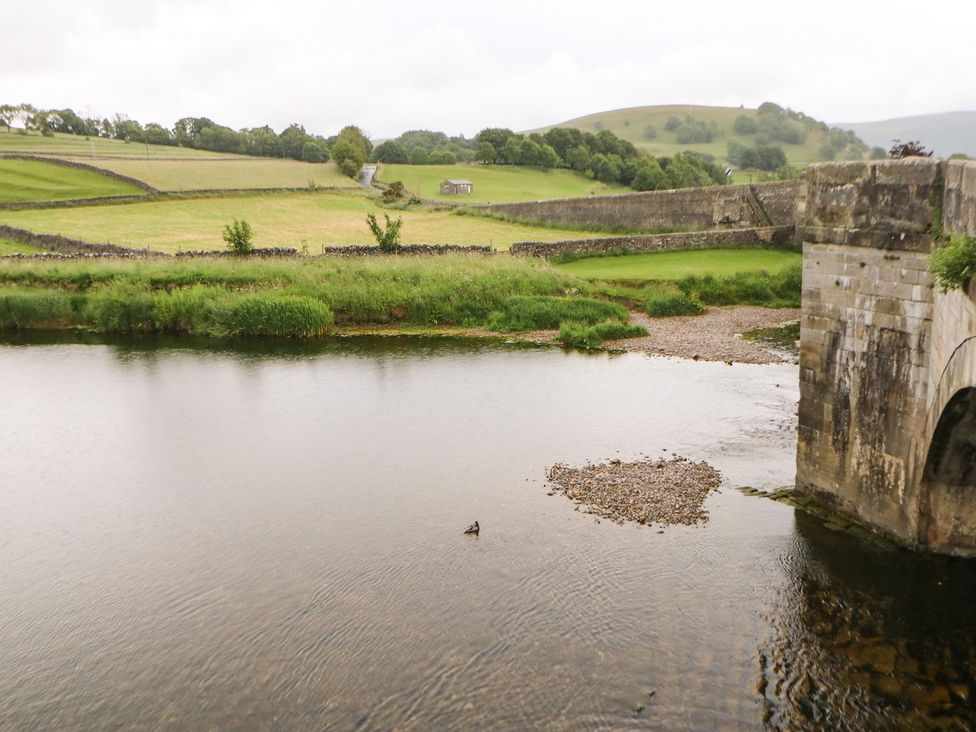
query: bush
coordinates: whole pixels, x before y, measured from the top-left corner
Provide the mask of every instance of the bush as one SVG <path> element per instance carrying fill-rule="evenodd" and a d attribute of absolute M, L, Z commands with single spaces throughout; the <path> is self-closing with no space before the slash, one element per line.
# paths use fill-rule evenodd
<path fill-rule="evenodd" d="M 244 297 L 223 306 L 218 319 L 228 335 L 293 336 L 310 336 L 323 334 L 333 322 L 333 314 L 324 303 L 310 297 L 261 295 Z"/>
<path fill-rule="evenodd" d="M 409 154 L 409 163 L 415 165 L 424 165 L 428 163 L 428 152 L 423 148 L 418 146 L 412 149 Z"/>
<path fill-rule="evenodd" d="M 384 214 L 386 222 L 385 228 L 379 225 L 374 214 L 370 213 L 366 218 L 370 230 L 380 249 L 389 252 L 396 251 L 400 245 L 400 230 L 402 226 L 402 218 L 399 217 L 395 220 L 391 220 L 389 216 Z"/>
<path fill-rule="evenodd" d="M 405 197 L 407 192 L 402 181 L 392 181 L 383 192 L 382 195 L 383 200 L 388 203 L 393 203 Z"/>
<path fill-rule="evenodd" d="M 302 154 L 302 160 L 311 163 L 323 163 L 325 160 L 325 156 L 320 146 L 313 142 L 307 142 L 303 145 Z"/>
<path fill-rule="evenodd" d="M 653 317 L 666 317 L 682 315 L 694 315 L 704 312 L 703 306 L 683 292 L 663 293 L 650 296 L 645 305 L 645 311 Z"/>
<path fill-rule="evenodd" d="M 600 346 L 607 340 L 636 337 L 647 335 L 647 331 L 643 326 L 613 321 L 605 321 L 590 325 L 574 321 L 568 321 L 561 324 L 558 337 L 560 342 L 567 346 L 582 348 L 596 348 Z"/>
<path fill-rule="evenodd" d="M 233 223 L 225 226 L 223 232 L 223 238 L 230 250 L 239 255 L 249 255 L 253 249 L 253 231 L 249 224 L 244 220 L 239 221 L 234 219 Z"/>
<path fill-rule="evenodd" d="M 643 138 L 646 140 L 650 140 L 654 139 L 658 137 L 658 133 L 656 129 L 653 125 L 647 125 L 643 132 Z"/>
<path fill-rule="evenodd" d="M 773 274 L 766 272 L 741 273 L 719 278 L 711 275 L 686 277 L 677 282 L 678 289 L 701 304 L 712 305 L 752 304 L 776 307 L 800 307 L 802 273 L 801 266 L 797 265 Z"/>
<path fill-rule="evenodd" d="M 682 120 L 676 116 L 670 116 L 666 121 L 664 127 L 666 131 L 673 132 L 682 126 Z"/>
<path fill-rule="evenodd" d="M 434 165 L 434 164 L 445 165 L 453 165 L 457 163 L 457 157 L 453 152 L 447 149 L 441 148 L 432 151 L 428 157 L 428 163 Z"/>
<path fill-rule="evenodd" d="M 621 305 L 607 301 L 581 297 L 515 296 L 506 299 L 502 305 L 502 309 L 491 313 L 488 318 L 487 325 L 489 329 L 496 331 L 522 331 L 558 328 L 565 320 L 589 325 L 612 319 L 625 323 L 629 316 L 628 311 Z"/>
<path fill-rule="evenodd" d="M 954 289 L 963 288 L 976 273 L 976 237 L 967 236 L 965 237 L 953 237 L 943 246 L 933 249 L 930 256 L 930 267 L 943 293 Z"/>
<path fill-rule="evenodd" d="M 745 115 L 739 115 L 735 120 L 733 127 L 733 129 L 737 134 L 746 135 L 756 134 L 758 127 L 754 119 Z"/>
<path fill-rule="evenodd" d="M 71 322 L 73 313 L 70 296 L 64 293 L 53 291 L 12 291 L 0 291 L 0 328 L 41 328 L 62 326 Z"/>

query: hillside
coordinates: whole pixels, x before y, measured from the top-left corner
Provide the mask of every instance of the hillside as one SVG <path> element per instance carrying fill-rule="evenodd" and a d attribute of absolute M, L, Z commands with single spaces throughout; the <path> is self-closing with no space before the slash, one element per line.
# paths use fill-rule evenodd
<path fill-rule="evenodd" d="M 868 144 L 889 148 L 896 139 L 901 141 L 918 140 L 940 157 L 947 157 L 955 153 L 960 153 L 976 158 L 976 111 L 958 111 L 889 119 L 871 122 L 849 123 L 837 123 L 836 126 L 852 130 Z"/>
<path fill-rule="evenodd" d="M 29 133 L 0 131 L 0 153 L 15 153 L 86 158 L 135 158 L 139 159 L 156 158 L 230 159 L 242 156 L 168 145 L 147 145 L 139 143 L 101 137 L 88 137 L 72 134 L 56 133 L 52 136 L 45 136 L 33 130 Z"/>
<path fill-rule="evenodd" d="M 858 159 L 868 155 L 868 147 L 858 140 L 850 141 L 840 148 L 837 132 L 832 139 L 827 125 L 812 118 L 782 110 L 783 124 L 794 130 L 800 139 L 800 143 L 789 143 L 774 139 L 757 139 L 763 132 L 744 134 L 735 131 L 736 120 L 743 116 L 751 120 L 757 128 L 761 126 L 763 114 L 757 109 L 684 105 L 666 105 L 629 108 L 596 113 L 534 130 L 543 132 L 554 127 L 571 127 L 594 133 L 606 129 L 655 156 L 665 156 L 684 151 L 693 151 L 713 156 L 717 161 L 728 162 L 728 142 L 734 142 L 748 147 L 765 142 L 782 148 L 790 164 L 800 166 L 830 158 L 821 149 L 833 139 L 837 141 L 833 159 Z M 684 143 L 679 142 L 680 129 L 668 131 L 668 120 L 673 117 L 684 123 L 689 117 L 702 123 L 713 131 L 712 141 Z"/>

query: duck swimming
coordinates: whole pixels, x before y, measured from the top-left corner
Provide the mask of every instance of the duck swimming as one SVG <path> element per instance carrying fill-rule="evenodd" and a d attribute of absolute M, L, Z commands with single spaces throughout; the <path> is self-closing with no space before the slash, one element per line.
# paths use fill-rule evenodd
<path fill-rule="evenodd" d="M 475 534 L 475 535 L 479 534 L 480 529 L 478 521 L 476 520 L 464 530 L 463 534 Z"/>

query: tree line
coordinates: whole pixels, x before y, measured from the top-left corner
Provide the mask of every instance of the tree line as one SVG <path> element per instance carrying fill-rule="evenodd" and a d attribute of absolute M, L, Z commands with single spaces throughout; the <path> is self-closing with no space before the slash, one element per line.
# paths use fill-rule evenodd
<path fill-rule="evenodd" d="M 624 185 L 641 191 L 723 184 L 727 181 L 724 172 L 710 156 L 689 152 L 657 157 L 640 151 L 631 143 L 620 138 L 607 129 L 592 133 L 572 128 L 557 127 L 542 133 L 518 134 L 507 128 L 485 128 L 473 138 L 449 137 L 443 133 L 424 130 L 410 131 L 376 146 L 371 159 L 375 162 L 395 164 L 450 164 L 475 161 L 488 164 L 538 167 L 544 169 L 565 168 L 604 183 Z"/>
<path fill-rule="evenodd" d="M 294 123 L 277 134 L 270 126 L 234 130 L 205 117 L 184 117 L 168 128 L 156 123 L 142 124 L 124 114 L 116 114 L 111 118 L 95 119 L 83 118 L 70 108 L 43 110 L 28 104 L 2 104 L 0 108 L 0 122 L 10 133 L 14 124 L 25 131 L 36 131 L 48 136 L 65 133 L 155 145 L 187 147 L 215 152 L 295 159 L 313 163 L 323 163 L 332 160 L 345 175 L 355 177 L 372 152 L 372 144 L 362 130 L 354 126 L 347 126 L 336 135 L 328 137 L 308 133 L 303 126 Z"/>

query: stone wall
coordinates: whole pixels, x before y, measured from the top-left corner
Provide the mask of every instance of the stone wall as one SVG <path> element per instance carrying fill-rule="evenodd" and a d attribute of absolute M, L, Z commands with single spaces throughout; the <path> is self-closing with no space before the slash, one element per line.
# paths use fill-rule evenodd
<path fill-rule="evenodd" d="M 679 250 L 723 248 L 739 248 L 758 245 L 786 249 L 796 249 L 793 226 L 729 229 L 640 236 L 641 235 L 549 242 L 519 242 L 512 245 L 510 250 L 513 255 L 548 257 L 570 254 L 574 255 L 611 254 L 623 252 L 637 253 Z"/>
<path fill-rule="evenodd" d="M 59 235 L 36 233 L 27 230 L 0 224 L 0 237 L 30 246 L 62 254 L 108 254 L 152 256 L 166 256 L 161 253 L 148 250 L 135 250 L 107 243 L 92 243 Z"/>
<path fill-rule="evenodd" d="M 756 211 L 751 201 L 750 188 L 774 225 L 790 225 L 794 223 L 795 200 L 799 184 L 796 180 L 749 185 L 731 185 L 626 194 L 488 205 L 477 208 L 521 220 L 538 221 L 583 227 L 623 228 L 635 231 L 671 231 L 712 229 L 722 225 L 750 227 L 768 225 L 761 212 Z"/>
<path fill-rule="evenodd" d="M 804 249 L 803 304 L 800 365 L 801 393 L 798 430 L 797 487 L 823 499 L 837 509 L 913 545 L 964 553 L 976 551 L 976 502 L 968 492 L 964 500 L 945 500 L 945 490 L 933 491 L 924 479 L 931 440 L 945 406 L 966 382 L 976 387 L 976 345 L 967 356 L 965 344 L 976 338 L 976 312 L 972 282 L 966 292 L 938 293 L 933 286 L 928 257 L 933 241 L 930 235 L 942 218 L 949 232 L 972 231 L 976 207 L 976 177 L 969 166 L 915 158 L 895 161 L 815 165 L 808 170 L 800 190 L 798 230 Z M 949 518 L 964 528 L 946 529 Z"/>

